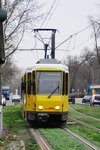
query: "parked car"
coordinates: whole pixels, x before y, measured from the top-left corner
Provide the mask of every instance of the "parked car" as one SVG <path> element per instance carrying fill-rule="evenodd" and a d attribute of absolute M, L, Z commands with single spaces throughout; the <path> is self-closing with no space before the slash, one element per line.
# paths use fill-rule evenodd
<path fill-rule="evenodd" d="M 2 106 L 6 106 L 6 100 L 4 96 L 2 94 L 2 102 L 1 100 Z"/>
<path fill-rule="evenodd" d="M 69 98 L 69 102 L 72 102 L 72 104 L 75 104 L 75 96 L 70 96 Z"/>
<path fill-rule="evenodd" d="M 100 94 L 93 94 L 90 102 L 91 103 L 89 104 L 94 106 L 95 104 L 99 104 L 100 106 Z"/>
<path fill-rule="evenodd" d="M 92 97 L 91 95 L 85 95 L 82 100 L 82 103 L 87 103 L 88 102 L 89 104 Z"/>
<path fill-rule="evenodd" d="M 20 102 L 21 98 L 20 99 L 20 95 L 13 95 L 12 98 L 12 102 Z"/>

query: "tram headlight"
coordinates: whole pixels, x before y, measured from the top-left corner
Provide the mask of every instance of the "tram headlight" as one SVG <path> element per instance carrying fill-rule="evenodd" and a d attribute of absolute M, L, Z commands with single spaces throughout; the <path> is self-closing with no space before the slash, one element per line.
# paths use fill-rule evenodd
<path fill-rule="evenodd" d="M 43 106 L 38 106 L 38 109 L 43 109 Z"/>
<path fill-rule="evenodd" d="M 60 109 L 60 106 L 55 106 L 55 109 L 58 110 Z"/>

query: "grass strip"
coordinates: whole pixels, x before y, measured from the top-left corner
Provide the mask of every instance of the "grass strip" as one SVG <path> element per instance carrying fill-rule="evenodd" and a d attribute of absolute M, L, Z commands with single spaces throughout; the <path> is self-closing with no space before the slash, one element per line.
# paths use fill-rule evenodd
<path fill-rule="evenodd" d="M 21 114 L 21 106 L 19 105 L 15 105 L 13 106 L 9 106 L 3 107 L 3 126 L 4 124 L 3 128 L 4 132 L 3 137 L 4 138 L 0 139 L 0 146 L 4 147 L 3 148 L 3 150 L 12 149 L 12 146 L 15 146 L 19 148 L 20 150 L 21 146 L 20 147 L 21 140 L 24 143 L 25 147 L 26 150 L 40 150 L 40 149 L 34 138 L 31 134 L 31 133 L 28 128 Z"/>
<path fill-rule="evenodd" d="M 95 120 L 95 122 L 93 119 L 85 117 L 86 116 L 82 116 L 82 115 L 72 111 L 73 110 L 70 110 L 69 115 L 70 116 L 76 119 L 91 125 L 96 127 L 99 128 L 100 128 L 100 122 Z"/>
<path fill-rule="evenodd" d="M 89 141 L 99 147 L 100 147 L 100 132 L 94 130 L 89 128 L 82 125 L 67 125 L 68 128 L 76 133 Z"/>
<path fill-rule="evenodd" d="M 69 134 L 62 130 L 58 128 L 40 128 L 39 130 L 42 134 L 47 140 L 50 145 L 52 145 L 53 149 L 56 150 L 87 150 L 87 146 L 86 148 L 83 144 L 73 137 L 69 135 Z"/>
<path fill-rule="evenodd" d="M 77 111 L 86 115 L 88 115 L 98 119 L 100 119 L 100 107 L 98 106 L 99 107 L 95 106 L 91 106 L 85 105 L 76 104 L 74 105 L 70 104 L 71 107 Z"/>

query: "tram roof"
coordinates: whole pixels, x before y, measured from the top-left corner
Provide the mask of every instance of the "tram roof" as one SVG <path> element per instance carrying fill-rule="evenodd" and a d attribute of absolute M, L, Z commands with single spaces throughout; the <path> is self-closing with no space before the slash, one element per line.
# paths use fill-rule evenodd
<path fill-rule="evenodd" d="M 27 72 L 32 72 L 33 70 L 40 69 L 44 68 L 44 69 L 48 68 L 48 69 L 52 68 L 57 69 L 61 69 L 68 73 L 69 71 L 68 72 L 68 67 L 62 64 L 36 64 L 31 67 L 27 68 Z"/>

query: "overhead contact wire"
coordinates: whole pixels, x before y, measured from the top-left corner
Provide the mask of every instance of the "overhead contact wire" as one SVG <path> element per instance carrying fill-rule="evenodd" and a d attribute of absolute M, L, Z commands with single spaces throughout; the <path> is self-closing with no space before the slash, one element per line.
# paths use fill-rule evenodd
<path fill-rule="evenodd" d="M 47 15 L 44 19 L 44 20 L 41 25 L 40 28 L 43 26 L 47 19 L 53 8 L 57 0 L 54 0 L 49 11 Z"/>
<path fill-rule="evenodd" d="M 56 5 L 52 13 L 47 22 L 45 26 L 47 26 L 47 25 L 54 13 L 60 1 L 61 0 L 59 0 Z"/>

